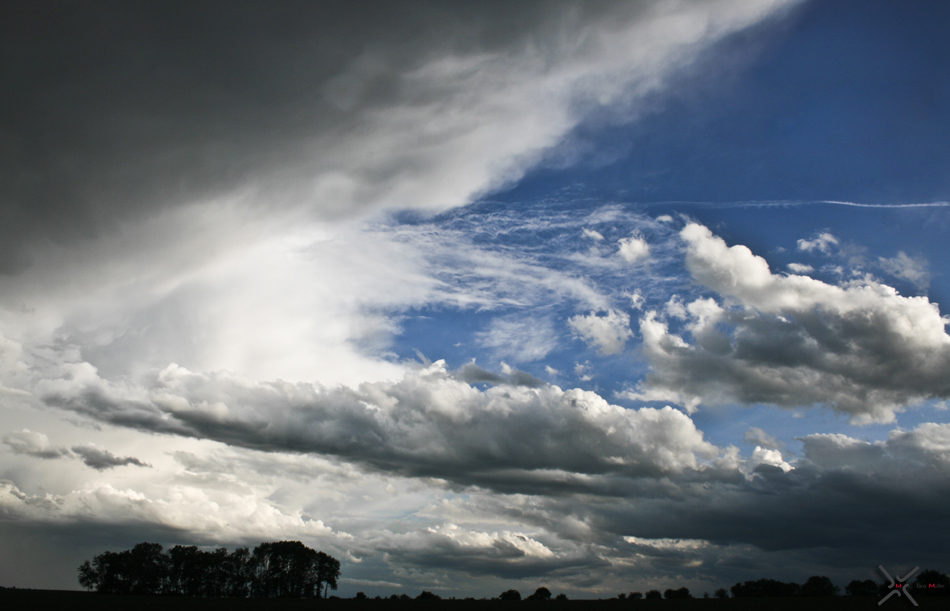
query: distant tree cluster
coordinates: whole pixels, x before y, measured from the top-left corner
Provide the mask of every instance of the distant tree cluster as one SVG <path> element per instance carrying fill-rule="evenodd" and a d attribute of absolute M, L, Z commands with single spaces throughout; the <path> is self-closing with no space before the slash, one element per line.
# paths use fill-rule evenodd
<path fill-rule="evenodd" d="M 786 583 L 771 579 L 762 579 L 738 583 L 731 588 L 732 596 L 737 598 L 746 597 L 789 597 L 793 596 L 814 597 L 828 597 L 838 595 L 841 590 L 826 576 L 811 576 L 804 584 Z M 913 592 L 913 596 L 923 596 L 950 597 L 950 577 L 935 570 L 928 569 L 919 573 L 913 583 L 906 586 Z M 867 597 L 884 596 L 891 592 L 890 584 L 868 580 L 853 580 L 845 587 L 845 593 L 850 596 L 863 596 Z M 715 591 L 716 598 L 726 598 L 729 594 L 721 588 Z"/>
<path fill-rule="evenodd" d="M 802 585 L 791 582 L 787 583 L 771 579 L 762 579 L 735 584 L 731 589 L 733 598 L 758 597 L 785 597 L 800 596 L 815 597 L 834 596 L 839 592 L 839 588 L 833 584 L 829 578 L 824 576 L 812 576 Z"/>
<path fill-rule="evenodd" d="M 661 594 L 659 590 L 649 590 L 646 594 L 646 600 L 675 599 L 688 599 L 693 598 L 689 591 L 685 586 L 675 590 L 671 588 L 667 589 Z M 644 599 L 644 594 L 640 592 L 636 591 L 628 594 L 622 593 L 616 597 L 620 600 L 639 600 Z"/>
<path fill-rule="evenodd" d="M 532 594 L 527 596 L 525 600 L 533 600 L 548 601 L 552 599 L 552 593 L 547 587 L 540 587 Z M 505 601 L 518 601 L 522 600 L 520 592 L 513 589 L 500 593 L 499 599 Z M 554 598 L 556 600 L 567 600 L 567 596 L 563 593 Z"/>
<path fill-rule="evenodd" d="M 671 588 L 664 591 L 664 599 L 686 599 L 693 598 L 689 591 L 687 587 L 682 587 L 675 590 Z"/>
<path fill-rule="evenodd" d="M 226 547 L 207 552 L 194 546 L 176 546 L 165 552 L 160 544 L 141 543 L 126 551 L 103 553 L 79 566 L 79 583 L 87 589 L 110 594 L 158 594 L 218 597 L 326 597 L 329 589 L 336 590 L 340 569 L 340 562 L 323 552 L 318 552 L 297 541 L 261 543 L 252 552 L 245 548 L 239 548 L 229 553 Z"/>

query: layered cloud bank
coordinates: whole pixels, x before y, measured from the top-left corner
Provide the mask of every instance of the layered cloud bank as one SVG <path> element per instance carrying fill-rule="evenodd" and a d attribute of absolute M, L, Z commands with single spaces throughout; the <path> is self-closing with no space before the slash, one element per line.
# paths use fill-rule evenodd
<path fill-rule="evenodd" d="M 381 325 L 413 306 L 478 312 L 486 325 L 459 336 L 457 352 L 502 355 L 533 367 L 532 374 L 504 364 L 492 371 L 469 362 L 453 370 L 443 361 L 410 364 L 364 349 L 363 356 L 393 366 L 395 375 L 353 384 L 321 384 L 178 366 L 101 370 L 82 357 L 97 350 L 75 345 L 95 328 L 49 347 L 5 339 L 0 356 L 3 391 L 9 402 L 57 408 L 53 413 L 140 439 L 138 449 L 51 440 L 33 425 L 2 438 L 16 468 L 0 492 L 0 508 L 11 522 L 66 530 L 107 520 L 115 529 L 137 527 L 165 539 L 227 543 L 274 537 L 306 537 L 347 560 L 355 582 L 453 588 L 459 575 L 477 585 L 542 576 L 567 588 L 596 590 L 623 581 L 624 573 L 683 575 L 701 584 L 719 574 L 739 578 L 758 566 L 800 565 L 802 556 L 834 566 L 828 545 L 844 556 L 891 549 L 913 530 L 890 528 L 909 504 L 923 524 L 946 519 L 941 497 L 947 489 L 948 425 L 930 422 L 874 442 L 839 433 L 811 433 L 793 441 L 765 424 L 745 431 L 746 448 L 712 443 L 687 413 L 670 407 L 621 407 L 606 392 L 569 386 L 596 383 L 603 367 L 642 354 L 646 376 L 620 399 L 673 401 L 688 409 L 727 403 L 796 407 L 825 406 L 858 420 L 887 420 L 917 401 L 946 396 L 935 364 L 946 358 L 945 320 L 926 297 L 906 297 L 865 274 L 838 285 L 806 276 L 778 274 L 743 245 L 730 246 L 701 224 L 667 218 L 658 220 L 608 207 L 591 213 L 509 214 L 466 234 L 466 211 L 434 221 L 372 228 L 361 256 L 385 252 L 390 268 L 349 267 L 378 285 L 352 301 Z M 86 484 L 59 483 L 55 493 L 30 489 L 23 474 L 52 460 Z M 550 249 L 533 251 L 489 242 L 484 235 L 500 235 L 533 245 L 535 232 L 549 236 Z M 649 247 L 633 265 L 618 253 L 616 244 L 633 233 Z M 336 252 L 332 243 L 318 241 L 292 252 Z M 300 261 L 282 251 L 261 250 L 265 261 Z M 397 287 L 388 310 L 376 287 Z M 821 526 L 801 534 L 813 515 L 825 516 Z M 928 544 L 906 550 L 927 559 Z M 574 379 L 568 386 L 539 376 Z M 872 377 L 861 369 L 887 366 Z M 934 369 L 920 368 L 924 354 Z"/>
<path fill-rule="evenodd" d="M 509 379 L 483 372 L 481 380 L 500 379 L 505 383 L 482 390 L 451 375 L 441 361 L 395 382 L 365 383 L 358 388 L 327 389 L 309 384 L 257 383 L 222 373 L 201 375 L 173 365 L 158 373 L 148 386 L 132 387 L 103 381 L 87 363 L 71 367 L 68 378 L 38 383 L 38 395 L 48 404 L 82 413 L 100 421 L 149 431 L 209 439 L 247 448 L 332 455 L 401 475 L 436 477 L 461 484 L 522 491 L 534 488 L 610 492 L 607 476 L 652 477 L 703 469 L 702 461 L 717 457 L 719 450 L 705 441 L 690 419 L 672 408 L 631 410 L 609 404 L 595 393 L 576 389 L 567 391 L 513 374 Z M 476 378 L 470 367 L 464 374 Z"/>

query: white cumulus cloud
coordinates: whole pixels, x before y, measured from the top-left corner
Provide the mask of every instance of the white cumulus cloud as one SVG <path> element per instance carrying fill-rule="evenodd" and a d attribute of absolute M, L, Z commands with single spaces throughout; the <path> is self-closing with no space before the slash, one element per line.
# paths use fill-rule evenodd
<path fill-rule="evenodd" d="M 693 339 L 671 332 L 668 323 L 650 311 L 640 321 L 644 350 L 653 369 L 635 397 L 674 400 L 686 405 L 710 402 L 772 403 L 783 406 L 825 405 L 860 422 L 893 420 L 895 413 L 921 400 L 950 397 L 950 381 L 945 374 L 950 366 L 950 338 L 944 329 L 948 321 L 927 297 L 904 297 L 892 288 L 867 278 L 837 287 L 806 276 L 772 274 L 766 261 L 741 244 L 730 247 L 703 225 L 689 224 L 680 233 L 687 246 L 686 266 L 695 280 L 719 295 L 721 302 L 699 299 L 686 306 L 692 317 L 685 327 Z"/>
<path fill-rule="evenodd" d="M 606 355 L 616 354 L 622 351 L 627 340 L 633 336 L 633 332 L 630 328 L 630 319 L 628 314 L 610 308 L 604 315 L 593 312 L 586 315 L 576 315 L 567 321 L 575 332 L 589 344 L 597 348 L 600 353 Z"/>
<path fill-rule="evenodd" d="M 624 238 L 619 241 L 619 254 L 623 259 L 629 263 L 635 263 L 643 260 L 649 257 L 650 253 L 650 249 L 648 244 L 644 239 L 635 236 Z"/>

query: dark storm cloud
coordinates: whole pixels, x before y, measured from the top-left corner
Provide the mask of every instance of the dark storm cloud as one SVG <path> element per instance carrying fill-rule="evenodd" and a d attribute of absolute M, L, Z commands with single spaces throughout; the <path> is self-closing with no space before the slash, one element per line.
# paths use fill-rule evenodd
<path fill-rule="evenodd" d="M 949 425 L 925 424 L 912 431 L 894 431 L 886 442 L 870 443 L 840 435 L 813 435 L 803 438 L 804 454 L 790 470 L 751 461 L 738 466 L 745 474 L 729 482 L 691 483 L 675 476 L 649 494 L 635 493 L 624 498 L 593 495 L 501 498 L 483 501 L 485 514 L 505 516 L 531 528 L 541 528 L 565 550 L 572 543 L 597 547 L 599 557 L 622 559 L 621 565 L 602 570 L 601 577 L 622 569 L 623 562 L 635 562 L 637 575 L 678 575 L 679 579 L 730 582 L 767 576 L 798 580 L 820 572 L 849 580 L 879 562 L 915 562 L 939 566 L 946 560 L 942 551 L 950 541 L 941 526 L 950 518 L 944 499 L 950 491 L 950 479 L 946 476 L 950 431 Z"/>
<path fill-rule="evenodd" d="M 279 206 L 294 181 L 307 181 L 324 172 L 352 172 L 371 190 L 425 162 L 422 157 L 374 158 L 389 146 L 373 151 L 377 115 L 394 109 L 444 103 L 449 107 L 458 74 L 447 74 L 443 80 L 411 79 L 414 70 L 441 58 L 517 54 L 530 47 L 558 62 L 557 32 L 573 32 L 582 38 L 587 25 L 635 18 L 650 4 L 522 2 L 501 3 L 431 2 L 236 2 L 223 4 L 212 2 L 49 2 L 5 3 L 0 13 L 0 176 L 4 185 L 0 204 L 0 273 L 14 273 L 30 264 L 21 246 L 39 237 L 68 242 L 95 234 L 117 222 L 251 186 L 267 194 L 268 206 Z M 313 200 L 312 206 L 330 210 L 338 204 Z M 407 139 L 404 149 L 422 146 Z M 315 195 L 304 188 L 297 196 Z M 459 121 L 461 132 L 472 127 Z"/>
<path fill-rule="evenodd" d="M 742 473 L 730 481 L 691 482 L 680 474 L 667 477 L 650 491 L 645 488 L 622 497 L 591 494 L 532 496 L 482 495 L 470 488 L 467 501 L 453 500 L 448 515 L 491 516 L 494 524 L 500 515 L 526 532 L 539 531 L 543 534 L 519 538 L 511 533 L 478 533 L 450 525 L 403 535 L 371 537 L 372 548 L 391 554 L 394 562 L 433 568 L 441 555 L 451 570 L 503 576 L 557 575 L 559 566 L 576 566 L 575 573 L 605 584 L 614 576 L 677 575 L 677 579 L 727 583 L 766 576 L 801 580 L 818 572 L 849 581 L 878 563 L 918 562 L 941 566 L 950 540 L 942 527 L 950 517 L 944 500 L 950 489 L 946 467 L 950 458 L 950 425 L 924 424 L 911 431 L 893 431 L 886 441 L 873 443 L 841 435 L 816 434 L 802 438 L 803 454 L 788 471 L 769 464 L 747 461 L 733 466 Z"/>
<path fill-rule="evenodd" d="M 732 485 L 704 489 L 684 487 L 682 499 L 645 501 L 621 510 L 604 510 L 611 524 L 604 529 L 621 534 L 632 533 L 641 537 L 670 537 L 703 539 L 722 545 L 746 543 L 763 550 L 814 550 L 822 548 L 848 549 L 855 553 L 851 558 L 870 553 L 907 560 L 920 556 L 920 562 L 933 561 L 950 541 L 950 537 L 940 525 L 950 520 L 950 512 L 944 500 L 950 489 L 946 466 L 950 457 L 950 424 L 925 424 L 912 431 L 893 431 L 886 442 L 871 443 L 841 435 L 816 434 L 802 438 L 804 455 L 793 470 L 786 471 L 767 464 L 758 464 L 749 478 Z M 636 511 L 636 525 L 625 521 L 624 514 Z"/>

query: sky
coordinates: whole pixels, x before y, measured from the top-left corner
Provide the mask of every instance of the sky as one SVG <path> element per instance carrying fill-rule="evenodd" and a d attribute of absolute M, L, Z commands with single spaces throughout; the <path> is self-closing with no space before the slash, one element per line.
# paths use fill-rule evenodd
<path fill-rule="evenodd" d="M 396 2 L 185 2 L 5 3 L 0 12 L 0 586 L 79 590 L 75 570 L 84 559 L 144 542 L 230 548 L 295 539 L 341 560 L 340 596 L 394 594 L 490 597 L 512 588 L 528 594 L 541 586 L 576 599 L 686 586 L 696 595 L 762 576 L 792 582 L 827 574 L 838 586 L 919 565 L 946 572 L 950 447 L 949 261 L 944 240 L 950 229 L 950 6 L 943 2 L 760 0 L 486 3 L 402 1 Z"/>

